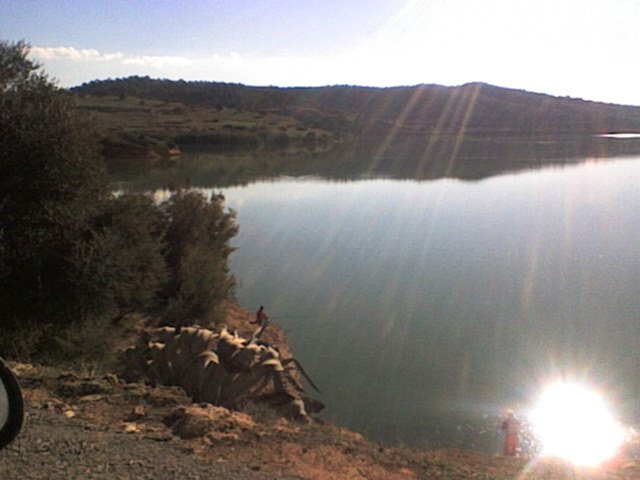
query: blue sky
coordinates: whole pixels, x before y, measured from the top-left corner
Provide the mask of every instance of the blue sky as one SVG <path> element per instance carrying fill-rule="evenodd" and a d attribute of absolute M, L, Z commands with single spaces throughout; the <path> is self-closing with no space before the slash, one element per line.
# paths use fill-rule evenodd
<path fill-rule="evenodd" d="M 95 79 L 140 75 L 163 78 L 236 82 L 254 85 L 305 86 L 340 84 L 387 86 L 432 83 L 455 85 L 475 81 L 557 95 L 628 104 L 640 105 L 640 1 L 631 0 L 204 0 L 0 0 L 0 40 L 25 40 L 33 46 L 32 54 L 62 86 L 71 86 Z"/>

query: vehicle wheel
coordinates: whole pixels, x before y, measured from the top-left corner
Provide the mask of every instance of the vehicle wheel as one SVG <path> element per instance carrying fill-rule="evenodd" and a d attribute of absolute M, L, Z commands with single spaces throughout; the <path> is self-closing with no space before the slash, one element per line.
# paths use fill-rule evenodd
<path fill-rule="evenodd" d="M 21 429 L 24 418 L 24 404 L 21 390 L 16 377 L 4 361 L 0 358 L 0 449 L 4 448 L 17 436 Z"/>

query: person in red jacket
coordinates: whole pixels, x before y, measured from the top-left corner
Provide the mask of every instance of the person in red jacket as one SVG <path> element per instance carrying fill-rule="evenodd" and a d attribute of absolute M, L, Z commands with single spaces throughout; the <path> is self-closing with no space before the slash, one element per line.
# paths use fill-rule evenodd
<path fill-rule="evenodd" d="M 505 456 L 515 456 L 517 451 L 520 422 L 516 419 L 512 410 L 508 410 L 506 418 L 502 424 L 501 429 L 504 435 L 504 448 L 503 452 Z"/>

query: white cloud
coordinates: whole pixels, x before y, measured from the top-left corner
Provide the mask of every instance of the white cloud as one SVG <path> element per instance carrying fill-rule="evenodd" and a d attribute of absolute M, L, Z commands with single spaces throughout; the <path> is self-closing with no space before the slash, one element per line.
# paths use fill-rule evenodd
<path fill-rule="evenodd" d="M 134 56 L 126 55 L 121 52 L 104 53 L 98 50 L 89 48 L 83 49 L 68 46 L 50 47 L 45 47 L 38 46 L 30 48 L 30 54 L 37 59 L 45 61 L 52 60 L 79 62 L 93 61 L 112 62 L 122 65 L 133 67 L 147 67 L 157 69 L 181 67 L 188 67 L 194 62 L 190 59 L 185 57 L 175 56 Z M 229 57 L 233 57 L 232 53 Z"/>
<path fill-rule="evenodd" d="M 142 56 L 138 57 L 134 57 L 124 58 L 122 62 L 123 65 L 144 67 L 149 67 L 159 69 L 170 67 L 188 67 L 193 62 L 189 59 L 184 57 L 170 56 Z"/>
<path fill-rule="evenodd" d="M 46 60 L 60 60 L 83 61 L 110 61 L 123 58 L 125 55 L 120 52 L 110 53 L 102 53 L 95 49 L 80 49 L 73 47 L 59 46 L 61 47 L 32 47 L 30 50 L 30 54 L 39 59 Z"/>

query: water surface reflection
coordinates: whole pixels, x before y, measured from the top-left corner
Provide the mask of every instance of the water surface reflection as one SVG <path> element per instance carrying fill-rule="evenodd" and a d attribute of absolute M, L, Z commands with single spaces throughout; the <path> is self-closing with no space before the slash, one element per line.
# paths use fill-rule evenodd
<path fill-rule="evenodd" d="M 490 449 L 495 447 L 497 417 L 505 406 L 525 409 L 533 396 L 550 378 L 585 378 L 605 392 L 625 421 L 636 422 L 640 381 L 635 374 L 640 357 L 637 341 L 640 331 L 640 251 L 636 245 L 640 234 L 640 159 L 545 169 L 496 177 L 472 183 L 447 178 L 428 182 L 376 179 L 351 183 L 334 183 L 312 179 L 285 179 L 223 189 L 229 205 L 237 210 L 241 228 L 231 266 L 238 279 L 237 296 L 247 308 L 264 304 L 289 334 L 294 350 L 323 391 L 329 418 L 384 440 L 421 444 L 460 445 Z"/>
<path fill-rule="evenodd" d="M 365 178 L 387 178 L 421 180 L 435 180 L 446 178 L 475 181 L 507 173 L 540 168 L 549 165 L 564 166 L 591 160 L 640 155 L 640 139 L 633 137 L 609 137 L 590 135 L 552 135 L 520 136 L 495 134 L 480 136 L 441 136 L 436 139 L 425 136 L 392 148 L 371 143 L 354 148 L 348 147 L 328 152 L 260 152 L 216 153 L 208 150 L 184 152 L 179 162 L 171 167 L 142 173 L 131 172 L 120 176 L 119 181 L 128 189 L 147 189 L 165 188 L 170 185 L 201 187 L 205 188 L 240 185 L 283 176 L 316 176 L 331 180 L 355 180 Z"/>

